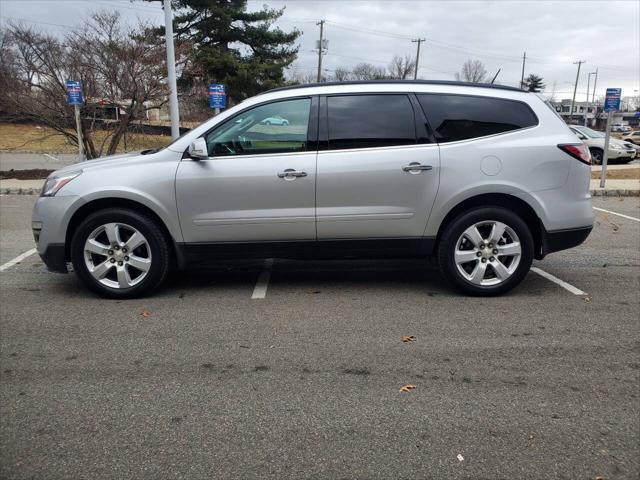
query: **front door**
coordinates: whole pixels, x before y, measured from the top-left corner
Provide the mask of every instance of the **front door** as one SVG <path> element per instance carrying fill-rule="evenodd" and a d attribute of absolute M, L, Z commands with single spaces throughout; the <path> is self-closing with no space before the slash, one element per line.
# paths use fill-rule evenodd
<path fill-rule="evenodd" d="M 268 103 L 249 108 L 216 127 L 205 135 L 209 158 L 204 160 L 183 159 L 178 168 L 176 179 L 176 195 L 179 215 L 185 243 L 311 240 L 316 239 L 315 216 L 316 150 L 309 147 L 308 136 L 312 98 L 305 97 Z"/>
<path fill-rule="evenodd" d="M 422 236 L 438 190 L 440 167 L 439 149 L 437 143 L 429 143 L 424 117 L 417 102 L 405 94 L 329 95 L 323 102 L 321 120 L 322 129 L 321 140 L 327 143 L 327 149 L 318 153 L 317 190 L 317 231 L 319 240 L 338 239 L 418 238 Z"/>

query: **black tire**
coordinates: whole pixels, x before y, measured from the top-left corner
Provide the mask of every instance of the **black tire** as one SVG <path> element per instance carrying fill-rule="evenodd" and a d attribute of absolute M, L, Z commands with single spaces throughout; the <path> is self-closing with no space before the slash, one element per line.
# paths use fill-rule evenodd
<path fill-rule="evenodd" d="M 592 158 L 592 163 L 595 165 L 601 165 L 603 161 L 603 150 L 598 148 L 591 148 L 590 150 Z"/>
<path fill-rule="evenodd" d="M 505 293 L 517 286 L 524 278 L 529 271 L 534 256 L 534 244 L 532 235 L 526 223 L 515 213 L 505 208 L 497 206 L 490 206 L 472 209 L 461 214 L 447 225 L 439 240 L 438 253 L 438 261 L 441 272 L 447 281 L 461 292 L 475 296 L 493 296 Z M 476 285 L 462 276 L 456 265 L 454 256 L 458 240 L 466 229 L 475 224 L 484 221 L 499 221 L 510 227 L 518 236 L 521 246 L 520 262 L 509 278 L 497 285 L 490 286 Z"/>
<path fill-rule="evenodd" d="M 70 249 L 70 255 L 74 270 L 78 276 L 88 288 L 99 295 L 107 298 L 124 299 L 141 297 L 149 293 L 159 286 L 165 278 L 170 267 L 171 259 L 169 244 L 165 234 L 155 220 L 138 211 L 122 208 L 114 208 L 97 211 L 88 216 L 77 228 L 73 234 Z M 84 246 L 87 239 L 96 228 L 106 224 L 115 222 L 129 225 L 143 234 L 148 243 L 152 260 L 146 276 L 137 284 L 128 288 L 112 288 L 101 283 L 92 276 L 86 265 L 84 255 Z"/>

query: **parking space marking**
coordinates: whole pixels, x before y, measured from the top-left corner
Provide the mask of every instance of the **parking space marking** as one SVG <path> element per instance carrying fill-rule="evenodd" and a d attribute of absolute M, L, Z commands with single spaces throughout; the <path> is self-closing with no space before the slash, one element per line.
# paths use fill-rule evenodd
<path fill-rule="evenodd" d="M 633 217 L 619 213 L 600 208 L 596 207 L 593 207 L 593 209 L 599 211 L 607 213 L 638 222 L 640 222 L 640 218 Z"/>
<path fill-rule="evenodd" d="M 252 299 L 264 299 L 266 296 L 267 289 L 270 278 L 273 265 L 274 259 L 270 258 L 265 260 L 264 267 L 263 271 L 260 274 L 257 281 L 252 294 Z"/>
<path fill-rule="evenodd" d="M 25 252 L 11 260 L 0 266 L 0 272 L 1 272 L 9 268 L 25 259 L 30 256 L 37 252 L 35 248 Z"/>
<path fill-rule="evenodd" d="M 58 158 L 55 157 L 49 154 L 45 153 L 43 153 L 43 157 L 44 156 L 52 160 L 57 162 L 58 160 L 59 162 Z"/>
<path fill-rule="evenodd" d="M 575 295 L 580 295 L 585 296 L 589 294 L 568 283 L 554 276 L 547 272 L 536 267 L 531 267 L 531 271 L 536 273 L 567 290 Z"/>

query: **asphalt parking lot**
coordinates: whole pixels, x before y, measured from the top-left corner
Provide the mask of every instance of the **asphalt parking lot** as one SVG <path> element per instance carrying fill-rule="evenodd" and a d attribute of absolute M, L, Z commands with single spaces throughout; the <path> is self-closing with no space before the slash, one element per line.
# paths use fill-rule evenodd
<path fill-rule="evenodd" d="M 174 275 L 152 298 L 128 301 L 102 300 L 83 289 L 73 275 L 48 274 L 36 254 L 0 273 L 0 477 L 16 479 L 181 478 L 424 478 L 499 479 L 543 478 L 596 479 L 639 478 L 640 461 L 640 222 L 597 210 L 596 228 L 583 247 L 551 255 L 536 266 L 585 293 L 577 295 L 533 271 L 510 295 L 487 299 L 463 297 L 450 290 L 430 264 L 411 261 L 274 262 L 269 276 L 262 261 L 217 264 Z M 30 212 L 35 196 L 4 196 L 0 198 L 0 265 L 31 249 Z M 594 207 L 640 218 L 639 198 L 596 198 Z M 409 392 L 399 392 L 406 383 L 417 387 Z M 414 340 L 403 344 L 401 336 L 415 336 Z"/>

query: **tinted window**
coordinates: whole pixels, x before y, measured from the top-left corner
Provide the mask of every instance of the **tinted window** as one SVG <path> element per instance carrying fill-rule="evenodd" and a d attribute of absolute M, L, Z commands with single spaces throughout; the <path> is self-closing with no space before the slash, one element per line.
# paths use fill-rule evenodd
<path fill-rule="evenodd" d="M 328 123 L 329 149 L 341 149 L 375 147 L 412 144 L 416 142 L 416 138 L 413 109 L 409 98 L 405 95 L 357 95 L 352 96 L 336 96 L 327 98 L 328 106 Z"/>
<path fill-rule="evenodd" d="M 456 95 L 422 94 L 417 97 L 439 142 L 448 142 L 491 135 L 537 125 L 538 121 L 534 114 L 526 104 L 516 101 L 494 98 Z"/>
<path fill-rule="evenodd" d="M 209 156 L 251 155 L 256 154 L 294 152 L 306 150 L 307 142 L 307 132 L 311 99 L 305 98 L 272 103 L 253 108 L 239 114 L 207 134 L 206 139 Z"/>

